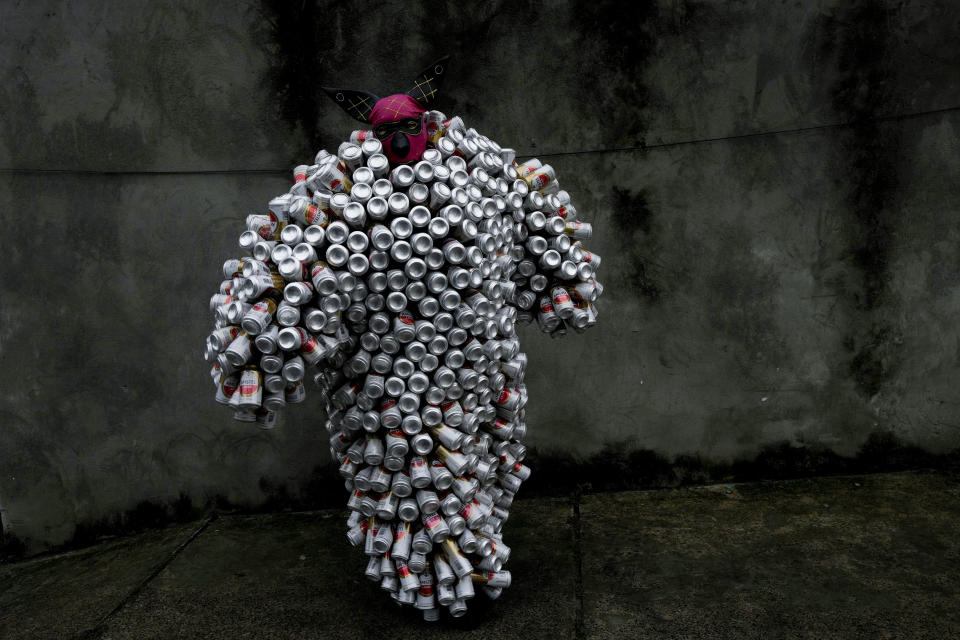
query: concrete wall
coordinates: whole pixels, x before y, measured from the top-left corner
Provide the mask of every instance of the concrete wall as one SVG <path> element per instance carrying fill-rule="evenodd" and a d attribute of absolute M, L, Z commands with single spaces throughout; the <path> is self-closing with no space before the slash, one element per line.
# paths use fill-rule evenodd
<path fill-rule="evenodd" d="M 434 57 L 449 52 L 455 61 L 441 107 L 501 142 L 549 161 L 597 231 L 591 247 L 604 256 L 602 322 L 591 332 L 556 343 L 532 330 L 522 336 L 531 358 L 530 443 L 539 450 L 542 477 L 551 477 L 550 460 L 599 461 L 614 448 L 640 451 L 668 466 L 680 456 L 715 465 L 752 461 L 773 445 L 853 458 L 876 433 L 931 456 L 960 448 L 960 321 L 960 184 L 960 39 L 960 7 L 946 0 L 904 3 L 869 0 L 789 3 L 705 1 L 436 4 L 326 3 L 37 2 L 0 4 L 0 220 L 7 231 L 0 292 L 0 510 L 6 546 L 32 552 L 141 522 L 189 515 L 210 501 L 249 506 L 304 504 L 335 483 L 321 472 L 328 456 L 317 402 L 302 407 L 269 434 L 239 423 L 213 401 L 201 345 L 211 322 L 205 307 L 245 216 L 287 187 L 291 167 L 348 136 L 353 123 L 319 91 L 322 84 L 394 92 Z"/>

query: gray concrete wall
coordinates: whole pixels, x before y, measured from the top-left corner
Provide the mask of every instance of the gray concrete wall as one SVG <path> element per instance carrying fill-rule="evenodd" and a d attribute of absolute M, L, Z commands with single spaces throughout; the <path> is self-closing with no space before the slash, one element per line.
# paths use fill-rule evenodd
<path fill-rule="evenodd" d="M 213 401 L 201 345 L 211 322 L 205 305 L 247 212 L 258 211 L 289 182 L 289 168 L 348 136 L 354 124 L 319 91 L 322 84 L 394 92 L 434 57 L 450 52 L 455 62 L 441 108 L 523 154 L 548 158 L 580 210 L 594 220 L 606 291 L 598 328 L 558 343 L 530 330 L 522 337 L 531 357 L 530 443 L 538 450 L 546 478 L 551 460 L 583 461 L 616 447 L 645 452 L 668 465 L 680 457 L 717 465 L 754 460 L 772 445 L 852 457 L 877 433 L 932 456 L 960 448 L 960 320 L 960 184 L 960 39 L 960 7 L 951 2 L 639 2 L 512 2 L 437 4 L 307 3 L 56 2 L 4 3 L 0 10 L 0 214 L 6 236 L 0 294 L 0 511 L 6 543 L 32 552 L 114 529 L 130 521 L 186 515 L 215 498 L 234 505 L 297 504 L 327 481 L 317 469 L 329 461 L 318 405 L 308 402 L 269 434 L 236 422 Z"/>

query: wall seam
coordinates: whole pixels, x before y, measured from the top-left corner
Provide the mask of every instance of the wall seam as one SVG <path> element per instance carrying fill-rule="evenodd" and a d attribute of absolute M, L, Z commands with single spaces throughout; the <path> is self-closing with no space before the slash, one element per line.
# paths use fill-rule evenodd
<path fill-rule="evenodd" d="M 596 154 L 639 152 L 700 144 L 821 131 L 851 127 L 874 123 L 897 122 L 905 120 L 960 111 L 960 105 L 941 109 L 893 115 L 870 119 L 857 119 L 849 121 L 804 127 L 686 140 L 604 149 L 591 149 L 563 152 L 518 151 L 518 157 L 554 157 Z M 194 170 L 94 170 L 57 168 L 53 169 L 2 167 L 0 174 L 14 175 L 35 174 L 107 176 L 161 175 L 238 175 L 251 174 L 286 175 L 290 173 L 288 169 L 250 168 Z"/>

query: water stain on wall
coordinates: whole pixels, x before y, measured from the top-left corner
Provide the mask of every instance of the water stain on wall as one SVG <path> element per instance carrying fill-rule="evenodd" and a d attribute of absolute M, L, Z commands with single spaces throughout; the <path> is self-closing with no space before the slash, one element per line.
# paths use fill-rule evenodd
<path fill-rule="evenodd" d="M 851 125 L 838 136 L 842 179 L 846 183 L 848 217 L 845 226 L 851 265 L 858 273 L 853 299 L 855 318 L 843 343 L 850 352 L 848 371 L 862 394 L 868 398 L 877 395 L 895 372 L 900 358 L 900 330 L 891 319 L 888 285 L 891 279 L 890 260 L 901 213 L 896 208 L 898 161 L 901 143 L 899 128 L 886 126 L 876 120 L 895 111 L 893 92 L 898 71 L 894 66 L 892 29 L 893 10 L 878 0 L 864 0 L 819 16 L 810 27 L 814 67 L 836 66 L 835 78 L 830 90 L 833 109 L 841 120 Z"/>
<path fill-rule="evenodd" d="M 319 37 L 320 14 L 313 1 L 291 2 L 280 0 L 263 0 L 262 5 L 269 27 L 265 34 L 275 47 L 275 66 L 272 73 L 267 76 L 270 88 L 277 96 L 279 113 L 292 127 L 303 129 L 302 150 L 295 157 L 310 157 L 323 146 L 319 126 L 319 103 L 328 99 L 321 89 L 323 82 L 318 72 L 321 68 L 323 47 Z"/>
<path fill-rule="evenodd" d="M 573 2 L 569 9 L 571 23 L 566 27 L 579 38 L 575 49 L 586 66 L 579 78 L 579 91 L 589 110 L 597 114 L 604 122 L 601 139 L 590 143 L 600 148 L 643 145 L 646 132 L 646 122 L 638 116 L 651 100 L 651 90 L 642 83 L 643 73 L 656 46 L 657 3 L 647 0 L 625 3 L 610 0 Z M 589 65 L 595 65 L 599 71 L 592 70 Z"/>
<path fill-rule="evenodd" d="M 657 239 L 653 234 L 653 213 L 648 199 L 649 193 L 645 188 L 635 191 L 614 186 L 612 192 L 611 219 L 616 228 L 621 251 L 621 258 L 627 262 L 627 271 L 624 275 L 629 286 L 642 297 L 651 303 L 659 301 L 664 290 L 657 275 L 657 268 L 651 261 L 652 257 L 658 254 Z"/>

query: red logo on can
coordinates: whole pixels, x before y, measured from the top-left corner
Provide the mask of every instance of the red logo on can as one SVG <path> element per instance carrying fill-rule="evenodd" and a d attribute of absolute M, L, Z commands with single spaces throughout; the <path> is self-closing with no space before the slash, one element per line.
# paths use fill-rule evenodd
<path fill-rule="evenodd" d="M 510 397 L 510 392 L 508 389 L 504 388 L 501 392 L 497 400 L 498 404 L 502 404 L 506 402 Z"/>
<path fill-rule="evenodd" d="M 341 180 L 337 179 L 335 179 L 331 182 L 330 187 L 330 189 L 333 190 L 337 189 L 342 184 Z"/>
<path fill-rule="evenodd" d="M 553 297 L 554 301 L 559 304 L 570 301 L 570 296 L 566 293 L 561 293 Z"/>

